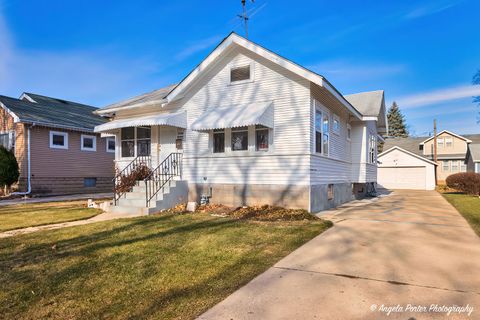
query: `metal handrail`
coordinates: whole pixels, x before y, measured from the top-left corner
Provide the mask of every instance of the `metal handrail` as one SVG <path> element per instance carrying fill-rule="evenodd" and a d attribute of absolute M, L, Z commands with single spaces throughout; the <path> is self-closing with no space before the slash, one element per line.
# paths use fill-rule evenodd
<path fill-rule="evenodd" d="M 165 186 L 173 177 L 177 176 L 181 176 L 182 158 L 183 153 L 171 153 L 168 157 L 163 160 L 144 180 L 146 188 L 146 207 L 149 207 L 152 198 L 156 196 L 160 190 L 163 190 Z"/>
<path fill-rule="evenodd" d="M 118 200 L 126 193 L 124 192 L 119 192 L 117 188 L 117 186 L 120 182 L 122 177 L 130 175 L 136 168 L 142 165 L 147 165 L 150 169 L 151 165 L 151 157 L 149 156 L 137 156 L 122 170 L 118 173 L 115 176 L 112 181 L 113 183 L 114 200 L 114 204 L 117 205 Z"/>

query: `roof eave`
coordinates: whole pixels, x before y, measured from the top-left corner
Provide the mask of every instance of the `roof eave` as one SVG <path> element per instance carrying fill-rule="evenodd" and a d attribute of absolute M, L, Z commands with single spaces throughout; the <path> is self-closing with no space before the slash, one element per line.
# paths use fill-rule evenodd
<path fill-rule="evenodd" d="M 98 109 L 94 111 L 94 113 L 100 115 L 104 115 L 109 114 L 114 112 L 138 108 L 147 107 L 156 105 L 160 105 L 160 107 L 162 107 L 169 101 L 166 99 L 162 99 L 160 100 L 156 100 L 140 103 L 133 104 L 119 107 L 104 109 Z"/>

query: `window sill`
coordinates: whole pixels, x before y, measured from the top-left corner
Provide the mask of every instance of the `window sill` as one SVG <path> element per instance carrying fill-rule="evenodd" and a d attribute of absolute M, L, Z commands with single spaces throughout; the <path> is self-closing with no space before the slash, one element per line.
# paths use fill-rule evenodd
<path fill-rule="evenodd" d="M 252 79 L 248 79 L 250 80 L 244 80 L 233 82 L 229 82 L 228 86 L 234 86 L 244 84 L 256 82 Z"/>

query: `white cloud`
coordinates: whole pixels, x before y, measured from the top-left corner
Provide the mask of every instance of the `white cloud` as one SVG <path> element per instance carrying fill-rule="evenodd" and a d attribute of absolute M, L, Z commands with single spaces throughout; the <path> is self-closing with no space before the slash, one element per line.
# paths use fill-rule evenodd
<path fill-rule="evenodd" d="M 406 14 L 404 16 L 405 19 L 415 19 L 434 14 L 439 13 L 457 5 L 464 0 L 456 0 L 454 1 L 438 1 L 419 7 L 416 8 L 410 11 Z"/>
<path fill-rule="evenodd" d="M 216 36 L 206 38 L 192 43 L 184 49 L 174 56 L 178 60 L 183 60 L 195 54 L 211 47 L 217 44 L 221 40 L 221 36 Z"/>
<path fill-rule="evenodd" d="M 408 109 L 421 107 L 434 104 L 457 100 L 464 98 L 480 95 L 480 85 L 463 85 L 465 86 L 460 86 L 448 88 L 425 92 L 407 96 L 395 99 L 399 105 L 403 109 Z"/>

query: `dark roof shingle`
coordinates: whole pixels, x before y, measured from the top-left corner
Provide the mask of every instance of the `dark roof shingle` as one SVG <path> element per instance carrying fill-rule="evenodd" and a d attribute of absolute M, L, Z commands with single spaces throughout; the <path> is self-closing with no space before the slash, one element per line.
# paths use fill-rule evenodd
<path fill-rule="evenodd" d="M 24 93 L 36 102 L 33 102 L 0 95 L 0 102 L 18 117 L 21 122 L 30 123 L 34 123 L 45 126 L 86 131 L 93 131 L 95 126 L 106 122 L 107 120 L 93 113 L 97 108 L 90 106 L 69 101 L 28 93 Z"/>

